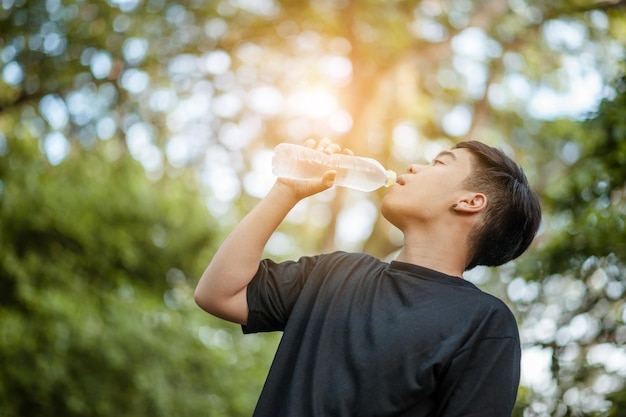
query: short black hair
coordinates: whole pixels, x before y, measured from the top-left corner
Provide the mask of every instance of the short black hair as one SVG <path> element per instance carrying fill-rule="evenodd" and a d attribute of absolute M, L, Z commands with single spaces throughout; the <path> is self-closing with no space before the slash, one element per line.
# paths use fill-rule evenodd
<path fill-rule="evenodd" d="M 465 141 L 457 144 L 454 148 L 468 150 L 471 154 L 471 172 L 466 179 L 464 186 L 469 190 L 482 193 L 487 197 L 487 207 L 481 220 L 469 234 L 470 259 L 466 271 L 478 265 L 495 266 L 501 265 L 520 256 L 531 244 L 541 223 L 541 207 L 537 193 L 531 189 L 522 168 L 501 150 L 477 141 Z"/>

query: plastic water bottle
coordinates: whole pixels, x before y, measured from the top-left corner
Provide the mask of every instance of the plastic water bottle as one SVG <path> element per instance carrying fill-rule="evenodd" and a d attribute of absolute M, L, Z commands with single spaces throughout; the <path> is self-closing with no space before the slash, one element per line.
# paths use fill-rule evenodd
<path fill-rule="evenodd" d="M 274 175 L 283 178 L 301 179 L 320 178 L 327 170 L 335 170 L 337 174 L 335 181 L 335 185 L 346 187 L 365 192 L 373 191 L 383 186 L 389 187 L 396 182 L 396 173 L 390 170 L 386 170 L 379 162 L 373 159 L 343 154 L 329 154 L 300 145 L 283 143 L 275 147 L 272 162 Z"/>

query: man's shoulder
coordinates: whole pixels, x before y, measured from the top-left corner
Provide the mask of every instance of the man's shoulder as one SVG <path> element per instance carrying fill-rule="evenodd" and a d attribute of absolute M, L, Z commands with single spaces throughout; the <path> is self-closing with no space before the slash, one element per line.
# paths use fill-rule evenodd
<path fill-rule="evenodd" d="M 509 329 L 512 337 L 513 336 L 517 337 L 518 332 L 517 327 L 517 321 L 514 314 L 509 306 L 501 299 L 491 294 L 481 291 L 480 313 L 485 318 L 484 322 L 487 327 L 496 331 L 496 334 L 500 334 L 505 333 L 505 329 Z"/>
<path fill-rule="evenodd" d="M 388 263 L 385 262 L 370 254 L 359 252 L 355 252 L 336 251 L 327 253 L 316 256 L 318 265 L 350 267 L 353 268 L 369 268 L 374 267 L 379 268 L 388 266 Z"/>

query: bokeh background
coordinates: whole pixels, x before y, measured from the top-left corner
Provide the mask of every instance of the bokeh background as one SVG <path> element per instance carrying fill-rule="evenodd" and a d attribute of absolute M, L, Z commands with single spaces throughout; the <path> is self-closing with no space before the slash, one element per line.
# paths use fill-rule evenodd
<path fill-rule="evenodd" d="M 477 139 L 501 148 L 522 164 L 542 198 L 545 219 L 532 249 L 518 260 L 496 269 L 476 268 L 465 277 L 506 301 L 518 318 L 523 346 L 522 381 L 514 416 L 626 416 L 626 282 L 626 2 L 613 0 L 421 0 L 185 0 L 0 0 L 0 417 L 49 416 L 250 416 L 281 335 L 242 336 L 239 328 L 204 314 L 193 303 L 193 288 L 220 241 L 272 185 L 271 158 L 275 144 L 327 137 L 400 172 L 463 139 Z M 384 189 L 370 194 L 334 188 L 299 204 L 267 245 L 267 256 L 279 260 L 330 250 L 365 251 L 388 260 L 401 245 L 400 233 L 379 217 L 378 204 Z"/>

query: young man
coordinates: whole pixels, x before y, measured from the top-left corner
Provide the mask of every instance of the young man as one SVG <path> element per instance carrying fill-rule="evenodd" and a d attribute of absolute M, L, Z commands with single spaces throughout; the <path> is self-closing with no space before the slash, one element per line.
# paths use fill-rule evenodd
<path fill-rule="evenodd" d="M 382 202 L 381 213 L 404 233 L 404 245 L 396 260 L 388 264 L 368 255 L 338 252 L 279 263 L 261 259 L 264 246 L 276 228 L 299 200 L 332 187 L 336 173 L 331 170 L 316 180 L 278 180 L 265 198 L 241 221 L 223 243 L 202 276 L 195 292 L 196 302 L 208 313 L 243 325 L 244 333 L 280 330 L 284 333 L 254 414 L 258 417 L 349 416 L 459 416 L 510 417 L 519 385 L 520 347 L 516 321 L 505 304 L 461 278 L 464 271 L 478 265 L 497 266 L 519 256 L 530 245 L 541 220 L 539 203 L 520 168 L 500 151 L 474 141 L 461 143 L 449 151 L 442 152 L 429 166 L 413 164 L 389 189 Z M 341 149 L 325 139 L 316 148 L 331 154 Z"/>

